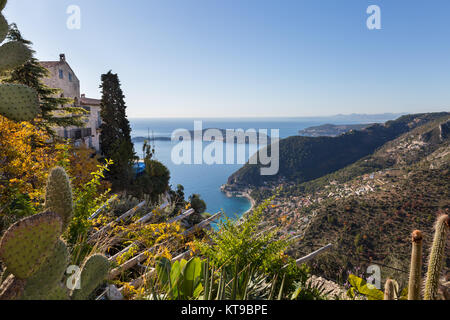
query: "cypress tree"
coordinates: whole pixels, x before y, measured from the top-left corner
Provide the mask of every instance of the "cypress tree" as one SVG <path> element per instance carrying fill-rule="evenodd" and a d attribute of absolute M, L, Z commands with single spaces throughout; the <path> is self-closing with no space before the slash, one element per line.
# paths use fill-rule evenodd
<path fill-rule="evenodd" d="M 59 97 L 61 90 L 48 87 L 41 80 L 49 75 L 49 71 L 38 62 L 33 53 L 33 57 L 23 65 L 13 70 L 7 74 L 3 80 L 6 83 L 12 83 L 23 84 L 36 90 L 40 99 L 40 106 L 41 112 L 38 118 L 33 121 L 35 125 L 44 129 L 51 135 L 55 137 L 54 127 L 65 127 L 72 126 L 83 127 L 84 124 L 82 115 L 85 113 L 84 109 L 77 107 L 67 107 L 73 100 Z M 30 47 L 33 43 L 24 39 L 15 24 L 11 24 L 8 39 L 12 41 L 20 41 Z"/>
<path fill-rule="evenodd" d="M 100 138 L 101 144 L 101 152 L 104 158 L 111 159 L 114 163 L 111 167 L 107 177 L 110 181 L 114 190 L 124 190 L 128 188 L 132 180 L 132 167 L 136 157 L 131 139 L 131 128 L 128 120 L 126 116 L 126 107 L 118 76 L 110 71 L 108 73 L 101 76 L 102 83 L 100 87 L 102 89 L 101 112 L 102 121 Z"/>

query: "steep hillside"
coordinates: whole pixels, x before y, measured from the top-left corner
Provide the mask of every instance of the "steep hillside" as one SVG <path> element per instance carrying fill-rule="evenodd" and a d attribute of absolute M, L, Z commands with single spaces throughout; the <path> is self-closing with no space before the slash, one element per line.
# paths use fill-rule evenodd
<path fill-rule="evenodd" d="M 325 244 L 334 243 L 334 250 L 320 257 L 312 266 L 317 274 L 334 279 L 340 275 L 345 278 L 342 272 L 357 267 L 365 268 L 371 264 L 377 264 L 381 266 L 383 277 L 392 276 L 406 283 L 410 251 L 410 234 L 413 229 L 421 229 L 425 235 L 425 251 L 427 255 L 432 238 L 432 228 L 437 214 L 450 211 L 450 116 L 446 115 L 437 120 L 429 122 L 386 144 L 375 153 L 339 171 L 316 180 L 294 187 L 286 188 L 280 197 L 266 213 L 267 223 L 281 225 L 285 234 L 300 236 L 301 240 L 296 243 L 291 253 L 295 256 L 301 256 Z M 448 259 L 445 264 L 450 265 Z"/>
<path fill-rule="evenodd" d="M 312 180 L 341 169 L 370 154 L 386 143 L 415 128 L 429 122 L 445 116 L 450 113 L 429 113 L 403 116 L 396 120 L 387 122 L 383 125 L 376 124 L 360 131 L 352 131 L 337 137 L 308 137 L 294 136 L 280 141 L 280 169 L 278 175 L 272 176 L 260 176 L 260 164 L 254 165 L 247 164 L 227 179 L 229 185 L 260 186 L 266 182 L 287 181 L 300 183 Z"/>

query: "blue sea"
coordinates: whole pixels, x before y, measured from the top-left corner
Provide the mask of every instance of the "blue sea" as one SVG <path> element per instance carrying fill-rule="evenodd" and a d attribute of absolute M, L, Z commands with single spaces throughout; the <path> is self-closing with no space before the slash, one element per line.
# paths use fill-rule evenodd
<path fill-rule="evenodd" d="M 178 165 L 173 162 L 171 157 L 172 149 L 180 142 L 164 141 L 154 141 L 155 153 L 154 158 L 165 164 L 171 172 L 171 178 L 170 182 L 174 189 L 179 184 L 184 185 L 186 198 L 193 194 L 200 194 L 207 205 L 207 212 L 214 213 L 223 210 L 228 217 L 238 218 L 252 206 L 247 199 L 234 197 L 230 198 L 220 191 L 220 186 L 226 183 L 229 176 L 240 168 L 243 164 L 215 164 L 211 165 L 203 164 L 184 164 Z M 391 115 L 379 116 L 369 118 L 356 116 L 343 116 L 308 118 L 276 118 L 272 119 L 262 118 L 246 119 L 242 118 L 236 119 L 232 118 L 216 119 L 163 119 L 131 118 L 130 122 L 132 129 L 132 137 L 170 137 L 175 130 L 179 129 L 194 130 L 194 121 L 202 121 L 203 129 L 213 128 L 222 129 L 267 129 L 270 136 L 270 129 L 279 129 L 281 138 L 298 135 L 298 131 L 305 128 L 329 123 L 334 124 L 347 124 L 381 122 L 394 119 L 398 116 Z M 135 150 L 138 156 L 143 157 L 142 149 L 143 143 L 135 143 Z M 246 162 L 251 155 L 247 144 L 245 158 Z M 203 147 L 209 145 L 205 143 Z"/>

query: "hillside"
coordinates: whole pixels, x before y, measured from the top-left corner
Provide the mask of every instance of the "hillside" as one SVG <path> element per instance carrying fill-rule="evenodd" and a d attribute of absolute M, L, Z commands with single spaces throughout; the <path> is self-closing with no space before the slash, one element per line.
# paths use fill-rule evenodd
<path fill-rule="evenodd" d="M 396 120 L 387 122 L 383 125 L 375 124 L 363 130 L 349 132 L 336 137 L 308 137 L 294 136 L 280 141 L 280 169 L 278 174 L 274 176 L 260 176 L 260 164 L 254 165 L 247 164 L 229 177 L 228 184 L 235 186 L 260 186 L 266 183 L 276 183 L 280 181 L 284 181 L 300 183 L 310 181 L 343 168 L 372 153 L 384 144 L 417 127 L 447 115 L 449 113 L 429 113 L 403 116 Z"/>
<path fill-rule="evenodd" d="M 334 243 L 333 250 L 317 259 L 312 266 L 316 273 L 335 280 L 345 276 L 342 272 L 358 267 L 364 269 L 371 264 L 380 264 L 384 280 L 388 276 L 397 278 L 404 284 L 408 276 L 411 230 L 421 229 L 425 235 L 424 250 L 427 256 L 432 238 L 432 229 L 436 216 L 443 212 L 448 213 L 450 208 L 450 114 L 418 127 L 379 148 L 376 152 L 345 168 L 316 180 L 293 186 L 287 186 L 265 215 L 267 223 L 281 225 L 284 233 L 290 235 L 299 235 L 301 240 L 297 242 L 291 252 L 295 256 L 301 256 L 328 243 Z M 449 257 L 445 265 L 450 265 Z"/>

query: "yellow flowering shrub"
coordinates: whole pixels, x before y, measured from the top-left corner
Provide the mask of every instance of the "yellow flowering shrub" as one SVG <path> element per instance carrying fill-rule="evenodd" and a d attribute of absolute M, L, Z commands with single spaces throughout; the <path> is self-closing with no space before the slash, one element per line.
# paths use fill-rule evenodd
<path fill-rule="evenodd" d="M 0 116 L 0 204 L 4 205 L 9 203 L 14 195 L 21 194 L 27 194 L 34 204 L 38 204 L 43 199 L 43 191 L 49 170 L 61 160 L 61 154 L 63 150 L 60 145 L 52 143 L 47 133 L 28 122 L 14 122 L 4 117 Z"/>

